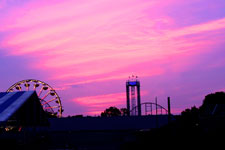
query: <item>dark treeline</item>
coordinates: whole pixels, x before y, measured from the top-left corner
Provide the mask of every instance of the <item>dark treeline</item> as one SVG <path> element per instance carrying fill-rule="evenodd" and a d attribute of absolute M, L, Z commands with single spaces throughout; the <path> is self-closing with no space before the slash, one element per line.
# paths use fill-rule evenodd
<path fill-rule="evenodd" d="M 174 116 L 177 119 L 166 126 L 160 128 L 145 132 L 138 132 L 137 135 L 138 139 L 136 143 L 131 143 L 127 144 L 125 149 L 144 149 L 144 147 L 149 147 L 156 146 L 160 148 L 168 148 L 191 149 L 199 147 L 204 148 L 210 148 L 210 146 L 217 148 L 224 145 L 225 127 L 225 92 L 215 92 L 217 93 L 208 94 L 203 101 L 203 104 L 199 107 L 194 106 L 190 108 L 184 110 L 181 114 L 182 115 Z M 150 147 L 146 149 L 151 149 Z"/>

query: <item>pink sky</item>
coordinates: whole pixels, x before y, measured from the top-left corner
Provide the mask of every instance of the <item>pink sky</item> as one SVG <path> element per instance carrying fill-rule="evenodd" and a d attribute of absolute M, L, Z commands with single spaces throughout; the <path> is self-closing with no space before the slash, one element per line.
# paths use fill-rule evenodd
<path fill-rule="evenodd" d="M 225 1 L 219 0 L 148 0 L 123 0 L 119 1 L 111 0 L 69 0 L 65 1 L 57 0 L 1 0 L 0 5 L 0 46 L 1 82 L 0 91 L 4 91 L 17 81 L 29 78 L 35 78 L 46 82 L 56 89 L 61 98 L 65 111 L 64 116 L 77 114 L 92 115 L 97 115 L 107 107 L 114 106 L 121 108 L 126 106 L 125 83 L 129 76 L 133 74 L 138 75 L 141 82 L 142 102 L 153 101 L 157 95 L 160 104 L 166 108 L 166 97 L 171 96 L 172 112 L 178 113 L 188 107 L 201 105 L 205 95 L 209 93 L 225 89 L 224 71 L 225 63 Z"/>

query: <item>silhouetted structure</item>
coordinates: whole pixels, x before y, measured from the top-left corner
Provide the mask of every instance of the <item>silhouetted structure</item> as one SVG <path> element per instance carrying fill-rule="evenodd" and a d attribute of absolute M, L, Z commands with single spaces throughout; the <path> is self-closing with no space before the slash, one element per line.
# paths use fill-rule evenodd
<path fill-rule="evenodd" d="M 22 127 L 31 126 L 39 126 L 45 124 L 47 120 L 46 115 L 41 105 L 38 97 L 35 91 L 24 91 L 22 92 L 12 92 L 8 93 L 6 92 L 0 93 L 0 126 L 4 126 L 19 127 L 24 126 Z"/>
<path fill-rule="evenodd" d="M 148 102 L 143 102 L 145 103 L 141 103 L 142 111 L 142 115 L 166 115 L 168 114 L 168 110 L 162 106 L 156 103 Z M 134 113 L 135 112 L 134 114 L 135 116 L 138 109 L 138 106 L 137 106 L 133 108 Z"/>
<path fill-rule="evenodd" d="M 136 113 L 135 111 L 136 111 L 135 107 L 137 106 L 138 107 L 137 112 L 138 110 L 138 116 L 141 116 L 141 106 L 140 89 L 140 83 L 137 78 L 137 76 L 132 76 L 126 83 L 126 88 L 127 102 L 127 106 L 128 116 L 133 115 L 137 114 Z M 130 105 L 130 98 L 131 100 L 131 108 Z M 137 102 L 136 104 L 136 100 L 137 98 Z"/>
<path fill-rule="evenodd" d="M 169 96 L 167 100 L 168 108 L 168 122 L 172 121 L 171 120 L 171 109 L 170 102 L 170 98 Z"/>

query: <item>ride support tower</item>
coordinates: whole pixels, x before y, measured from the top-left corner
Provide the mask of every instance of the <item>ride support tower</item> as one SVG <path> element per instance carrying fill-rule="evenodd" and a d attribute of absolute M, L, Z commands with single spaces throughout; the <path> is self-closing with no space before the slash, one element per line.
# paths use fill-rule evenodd
<path fill-rule="evenodd" d="M 136 115 L 136 109 L 135 109 L 137 106 L 138 110 L 137 108 L 138 114 L 138 116 L 141 116 L 141 104 L 140 87 L 140 81 L 139 81 L 137 76 L 132 75 L 129 79 L 130 80 L 126 81 L 126 87 L 127 103 L 127 110 L 128 114 L 127 114 L 128 116 L 132 115 Z M 131 106 L 130 103 L 130 99 L 131 101 Z"/>

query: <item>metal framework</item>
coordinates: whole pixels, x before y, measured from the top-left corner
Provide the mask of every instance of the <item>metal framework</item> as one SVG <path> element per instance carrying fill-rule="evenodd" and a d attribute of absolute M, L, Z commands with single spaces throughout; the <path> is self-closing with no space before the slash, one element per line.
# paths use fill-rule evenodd
<path fill-rule="evenodd" d="M 142 103 L 141 106 L 143 108 L 142 111 L 143 109 L 142 115 L 166 115 L 168 114 L 168 110 L 162 106 L 156 103 L 148 102 L 144 103 Z M 133 108 L 132 111 L 133 112 L 135 112 L 135 115 L 138 115 L 138 108 L 137 106 Z"/>
<path fill-rule="evenodd" d="M 128 78 L 130 79 L 126 82 L 126 88 L 127 102 L 127 106 L 128 116 L 133 115 L 137 114 L 133 111 L 135 107 L 137 107 L 138 115 L 141 116 L 141 106 L 140 89 L 140 83 L 137 78 L 137 76 L 131 75 L 133 76 Z M 130 98 L 131 100 L 131 109 L 130 106 Z"/>
<path fill-rule="evenodd" d="M 63 111 L 61 102 L 60 98 L 56 92 L 51 86 L 44 82 L 39 80 L 33 79 L 26 79 L 28 80 L 24 80 L 17 82 L 14 84 L 9 88 L 8 88 L 7 92 L 24 91 L 36 91 L 39 98 L 41 104 L 44 110 L 52 115 L 59 117 L 61 117 Z"/>
<path fill-rule="evenodd" d="M 131 104 L 132 108 L 135 108 L 136 106 L 136 96 L 135 87 L 133 86 L 131 86 Z M 135 115 L 135 112 L 131 111 L 131 114 L 134 115 Z"/>

